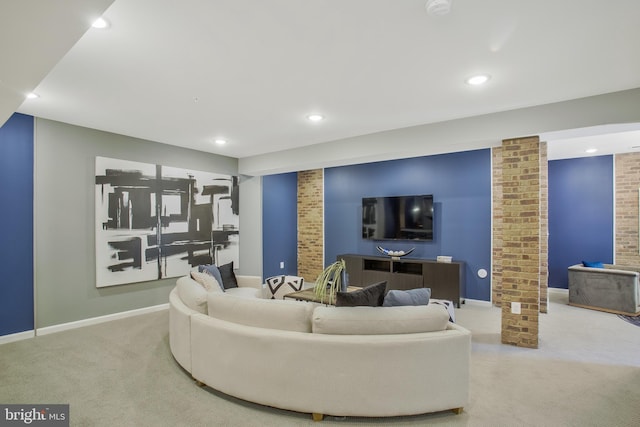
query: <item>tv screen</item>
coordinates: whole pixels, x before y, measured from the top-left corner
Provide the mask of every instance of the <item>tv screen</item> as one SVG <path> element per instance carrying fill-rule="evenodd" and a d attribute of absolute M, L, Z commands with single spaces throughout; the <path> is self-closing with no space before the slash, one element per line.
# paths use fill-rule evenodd
<path fill-rule="evenodd" d="M 380 240 L 433 240 L 434 211 L 432 195 L 413 195 L 410 196 L 370 197 L 362 199 L 362 235 L 363 239 Z"/>

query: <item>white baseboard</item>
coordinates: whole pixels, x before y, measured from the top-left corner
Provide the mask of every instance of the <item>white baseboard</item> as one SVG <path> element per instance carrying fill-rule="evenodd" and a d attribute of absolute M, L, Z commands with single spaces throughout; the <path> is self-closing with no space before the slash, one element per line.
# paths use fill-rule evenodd
<path fill-rule="evenodd" d="M 567 294 L 568 294 L 568 289 L 561 288 L 557 288 L 549 287 L 548 290 L 549 293 Z"/>
<path fill-rule="evenodd" d="M 27 339 L 32 338 L 36 335 L 34 330 L 29 330 L 31 331 L 26 331 L 12 334 L 8 335 L 0 336 L 0 345 L 8 343 Z"/>
<path fill-rule="evenodd" d="M 132 310 L 123 312 L 76 321 L 37 329 L 35 335 L 40 336 L 77 328 L 87 326 L 93 325 L 110 321 L 120 319 L 136 316 L 149 313 L 165 310 L 169 308 L 169 303 Z"/>

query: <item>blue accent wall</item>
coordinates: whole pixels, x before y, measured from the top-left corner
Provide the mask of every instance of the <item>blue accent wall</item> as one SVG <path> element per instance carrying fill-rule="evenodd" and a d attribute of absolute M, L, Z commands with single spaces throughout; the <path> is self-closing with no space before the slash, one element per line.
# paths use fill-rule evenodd
<path fill-rule="evenodd" d="M 34 122 L 33 117 L 15 113 L 0 129 L 0 198 L 2 205 L 0 212 L 0 233 L 1 237 L 0 254 L 0 326 L 0 336 L 27 331 L 34 329 L 33 250 L 33 228 Z"/>
<path fill-rule="evenodd" d="M 465 274 L 466 298 L 489 301 L 491 296 L 490 277 L 481 280 L 476 273 L 481 267 L 491 272 L 491 150 L 478 150 L 325 169 L 325 264 L 333 262 L 339 254 L 350 253 L 368 255 L 377 255 L 376 245 L 396 250 L 417 248 L 409 257 L 434 259 L 439 255 L 447 255 L 466 263 Z M 362 239 L 361 224 L 362 207 L 361 203 L 362 197 L 405 195 L 433 193 L 435 217 L 434 238 L 433 242 L 399 241 L 374 241 Z"/>
<path fill-rule="evenodd" d="M 613 155 L 549 161 L 549 287 L 568 288 L 567 267 L 585 260 L 612 263 L 614 255 L 614 176 Z"/>
<path fill-rule="evenodd" d="M 263 275 L 265 279 L 272 276 L 285 274 L 290 275 L 297 275 L 297 173 L 290 173 L 264 176 L 262 180 L 263 238 Z M 280 269 L 280 262 L 284 262 L 285 268 Z"/>

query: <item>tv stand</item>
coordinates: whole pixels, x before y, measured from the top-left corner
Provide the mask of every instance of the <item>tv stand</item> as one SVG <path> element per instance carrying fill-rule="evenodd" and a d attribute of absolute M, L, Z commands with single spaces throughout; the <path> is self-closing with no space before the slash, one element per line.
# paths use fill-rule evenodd
<path fill-rule="evenodd" d="M 449 263 L 438 262 L 434 260 L 411 258 L 394 259 L 382 256 L 367 256 L 351 254 L 342 254 L 336 258 L 345 260 L 347 273 L 349 277 L 349 285 L 362 287 L 382 281 L 387 281 L 386 290 L 398 289 L 403 290 L 425 287 L 431 289 L 431 297 L 439 299 L 452 300 L 459 309 L 464 297 L 464 262 L 456 261 Z"/>

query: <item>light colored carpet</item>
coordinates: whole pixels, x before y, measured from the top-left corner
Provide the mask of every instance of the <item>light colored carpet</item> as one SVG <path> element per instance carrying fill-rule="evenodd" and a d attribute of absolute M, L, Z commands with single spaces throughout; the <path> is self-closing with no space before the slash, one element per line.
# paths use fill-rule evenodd
<path fill-rule="evenodd" d="M 309 426 L 313 425 L 478 426 L 640 426 L 640 328 L 624 321 L 615 315 L 566 306 L 566 293 L 552 292 L 549 313 L 540 317 L 540 348 L 535 350 L 500 345 L 500 310 L 488 305 L 469 303 L 456 310 L 457 322 L 473 332 L 473 343 L 471 365 L 471 401 L 462 414 L 456 415 L 451 412 L 385 419 L 327 417 L 322 424 L 314 423 L 309 415 L 273 409 L 238 400 L 210 389 L 198 387 L 173 359 L 168 347 L 168 312 L 164 311 L 0 345 L 0 403 L 70 403 L 71 426 Z M 395 368 L 391 363 L 380 369 L 381 375 Z"/>

